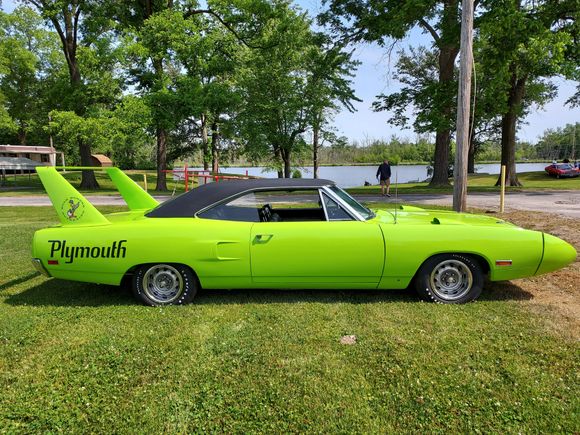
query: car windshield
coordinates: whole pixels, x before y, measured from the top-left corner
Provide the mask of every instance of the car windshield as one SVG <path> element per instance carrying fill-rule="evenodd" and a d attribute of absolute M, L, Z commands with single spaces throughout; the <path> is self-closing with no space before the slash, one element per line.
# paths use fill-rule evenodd
<path fill-rule="evenodd" d="M 569 170 L 569 169 L 573 169 L 572 165 L 570 164 L 561 164 L 557 166 L 558 169 Z"/>
<path fill-rule="evenodd" d="M 366 220 L 373 218 L 376 215 L 370 210 L 362 205 L 349 194 L 340 188 L 336 186 L 330 186 L 330 189 Z"/>

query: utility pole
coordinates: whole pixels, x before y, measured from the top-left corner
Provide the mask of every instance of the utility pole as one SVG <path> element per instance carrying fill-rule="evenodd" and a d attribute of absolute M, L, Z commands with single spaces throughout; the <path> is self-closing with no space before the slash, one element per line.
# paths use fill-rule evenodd
<path fill-rule="evenodd" d="M 576 142 L 575 144 L 576 136 L 576 125 L 577 123 L 575 122 L 573 127 L 572 140 L 572 152 L 571 159 L 574 161 L 576 161 Z"/>
<path fill-rule="evenodd" d="M 472 47 L 473 45 L 473 20 L 474 4 L 473 0 L 462 0 L 462 17 L 460 51 L 460 71 L 458 95 L 457 123 L 456 142 L 456 151 L 454 169 L 453 209 L 458 212 L 464 212 L 466 208 L 467 182 L 467 174 L 468 158 L 470 134 L 469 135 L 470 119 L 471 77 L 472 73 L 473 57 Z"/>

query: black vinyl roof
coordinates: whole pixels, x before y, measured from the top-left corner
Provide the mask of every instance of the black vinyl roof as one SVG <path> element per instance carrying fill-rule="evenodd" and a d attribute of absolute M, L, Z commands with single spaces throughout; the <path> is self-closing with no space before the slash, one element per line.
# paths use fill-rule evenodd
<path fill-rule="evenodd" d="M 147 214 L 148 217 L 192 217 L 198 212 L 224 200 L 231 198 L 237 197 L 249 192 L 259 190 L 292 190 L 313 188 L 317 188 L 334 185 L 333 181 L 321 179 L 297 179 L 279 178 L 277 179 L 224 180 L 205 184 L 165 202 L 160 205 Z"/>

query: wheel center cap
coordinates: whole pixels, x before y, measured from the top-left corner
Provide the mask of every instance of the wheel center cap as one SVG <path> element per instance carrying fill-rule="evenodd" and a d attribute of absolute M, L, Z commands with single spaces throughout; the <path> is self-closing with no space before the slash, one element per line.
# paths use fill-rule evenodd
<path fill-rule="evenodd" d="M 158 277 L 156 281 L 158 288 L 162 289 L 166 289 L 170 287 L 171 287 L 172 281 L 172 280 L 165 275 Z"/>

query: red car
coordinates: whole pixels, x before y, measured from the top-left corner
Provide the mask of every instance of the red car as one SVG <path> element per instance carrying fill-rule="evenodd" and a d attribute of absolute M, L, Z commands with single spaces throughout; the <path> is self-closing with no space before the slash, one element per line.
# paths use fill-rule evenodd
<path fill-rule="evenodd" d="M 546 167 L 545 169 L 548 174 L 556 177 L 557 178 L 565 178 L 578 177 L 580 174 L 580 168 L 575 168 L 572 164 L 568 163 L 555 163 L 557 164 L 552 164 Z"/>

